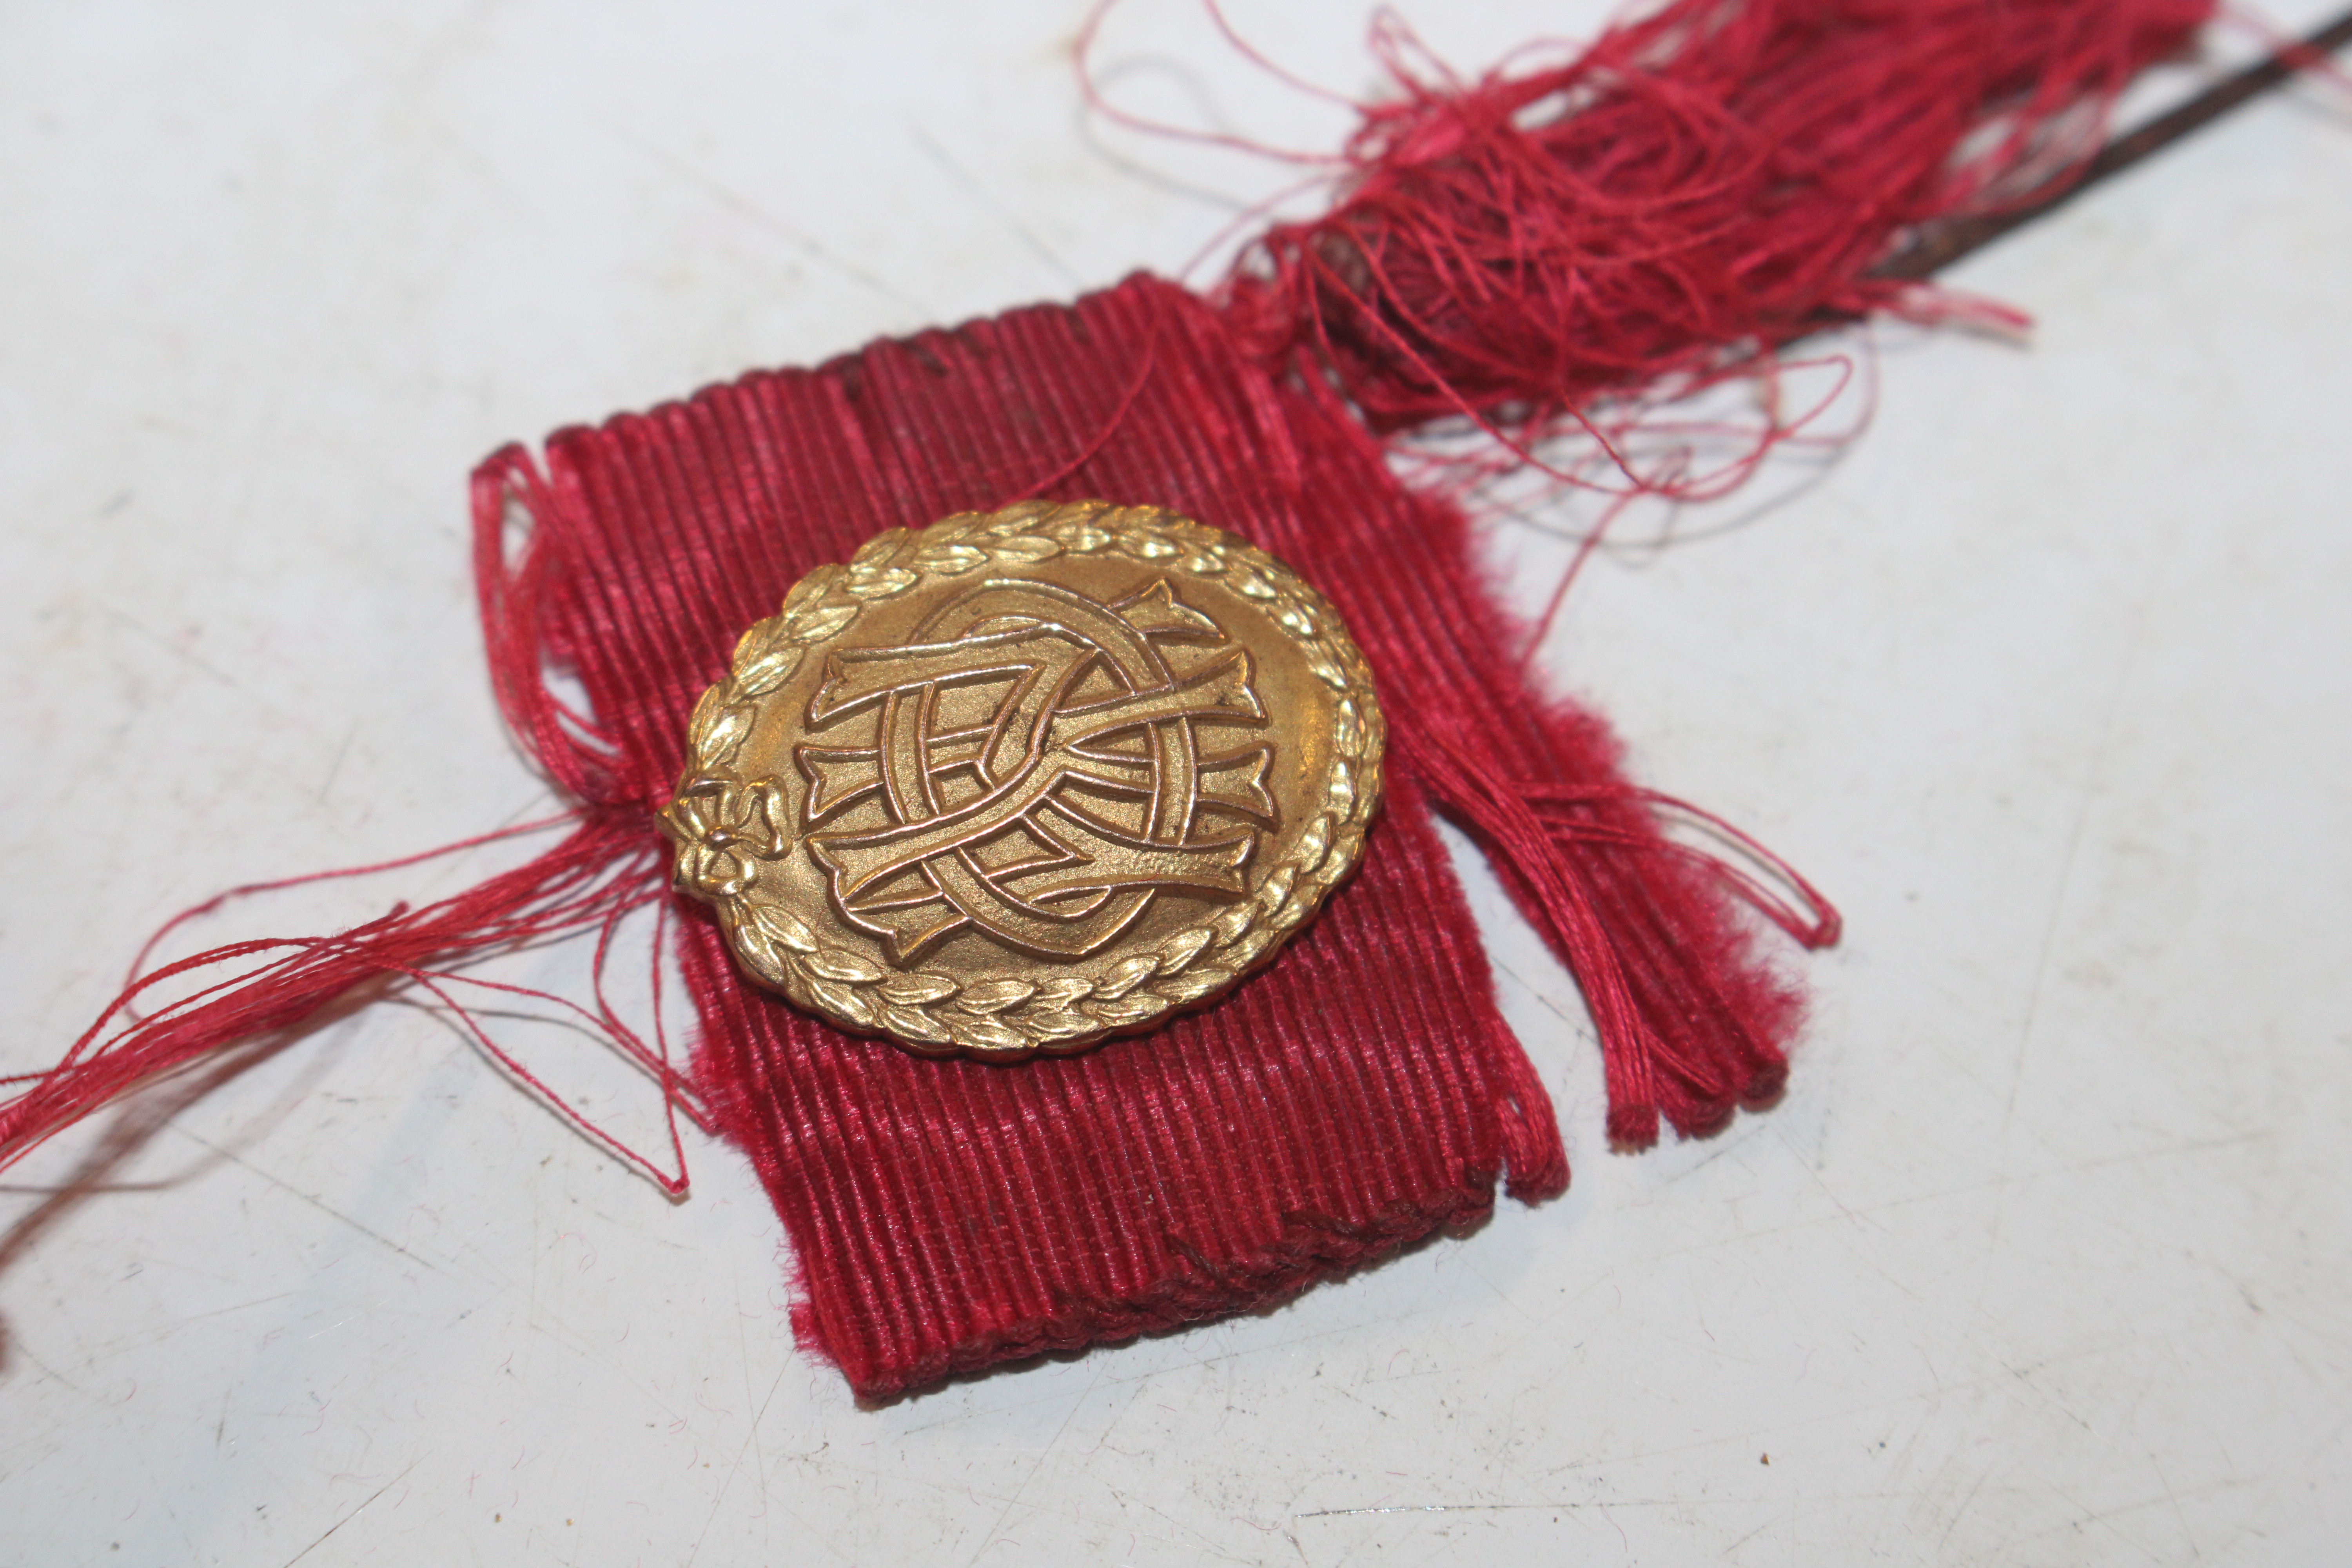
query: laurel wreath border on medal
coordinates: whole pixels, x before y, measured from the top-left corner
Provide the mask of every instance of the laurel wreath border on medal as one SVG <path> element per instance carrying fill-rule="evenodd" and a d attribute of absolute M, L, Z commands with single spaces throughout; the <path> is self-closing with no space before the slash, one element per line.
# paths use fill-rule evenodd
<path fill-rule="evenodd" d="M 758 978 L 798 1004 L 859 1032 L 882 1033 L 923 1054 L 1005 1058 L 1081 1050 L 1109 1036 L 1153 1026 L 1173 1012 L 1216 996 L 1268 960 L 1353 868 L 1381 793 L 1385 725 L 1365 660 L 1326 599 L 1276 559 L 1234 537 L 1160 508 L 1024 501 L 991 513 L 958 513 L 919 531 L 891 529 L 868 541 L 847 563 L 819 566 L 792 588 L 778 614 L 746 631 L 734 651 L 730 674 L 699 700 L 689 726 L 690 763 L 659 825 L 677 845 L 675 886 L 715 906 L 734 952 Z M 824 942 L 806 921 L 758 894 L 748 859 L 775 860 L 791 849 L 773 783 L 743 780 L 730 765 L 754 726 L 755 703 L 793 676 L 809 647 L 848 632 L 865 610 L 936 579 L 961 577 L 989 566 L 1024 568 L 1059 556 L 1109 553 L 1224 584 L 1264 608 L 1339 700 L 1328 798 L 1297 843 L 1237 904 L 1107 970 L 1096 979 L 995 977 L 963 984 L 941 973 L 893 970 Z"/>

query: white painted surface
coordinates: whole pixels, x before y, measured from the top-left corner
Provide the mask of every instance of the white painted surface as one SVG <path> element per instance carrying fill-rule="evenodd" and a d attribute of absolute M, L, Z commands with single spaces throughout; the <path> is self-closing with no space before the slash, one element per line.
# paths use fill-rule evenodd
<path fill-rule="evenodd" d="M 1623 1158 L 1603 1147 L 1599 1066 L 1565 978 L 1475 884 L 1517 1022 L 1564 1112 L 1576 1188 L 1267 1314 L 1002 1374 L 871 1412 L 790 1344 L 780 1227 L 732 1152 L 694 1145 L 695 1197 L 676 1207 L 572 1137 L 415 1007 L 379 1006 L 320 1033 L 174 1119 L 105 1191 L 44 1212 L 86 1140 L 12 1172 L 0 1223 L 47 1214 L 0 1261 L 0 1563 L 35 1564 L 994 1563 L 2326 1563 L 2352 1530 L 2352 110 L 2310 91 L 2259 109 L 1972 265 L 1959 280 L 2041 317 L 2032 350 L 1944 336 L 1888 340 L 1877 426 L 1812 487 L 1752 525 L 1660 552 L 1605 555 L 1580 585 L 1548 658 L 1622 723 L 1647 777 L 1751 826 L 1843 901 L 1851 940 L 1811 967 L 1822 1001 L 1788 1100 L 1716 1140 Z M 503 742 L 481 677 L 462 541 L 466 470 L 497 443 L 894 332 L 1181 263 L 1228 216 L 1191 191 L 1265 192 L 1280 173 L 1083 128 L 1064 57 L 1076 0 L 976 6 L 74 5 L 0 10 L 0 773 L 5 1066 L 44 1063 L 78 1032 L 158 920 L 228 883 L 394 856 L 533 814 L 543 794 Z M 1103 54 L 1125 100 L 1326 147 L 1345 121 L 1237 68 L 1178 0 L 1131 0 Z M 1271 52 L 1347 90 L 1367 84 L 1353 4 L 1236 6 Z M 312 931 L 478 876 L 485 856 L 387 885 L 314 889 L 237 911 L 207 935 Z M 1418 3 L 1406 11 L 1466 63 L 1593 7 Z M 642 1094 L 578 1042 L 516 1026 L 515 1043 L 626 1131 L 650 1128 Z M 1562 548 L 1524 531 L 1494 541 L 1537 598 Z M 563 984 L 578 959 L 559 954 L 507 973 Z"/>

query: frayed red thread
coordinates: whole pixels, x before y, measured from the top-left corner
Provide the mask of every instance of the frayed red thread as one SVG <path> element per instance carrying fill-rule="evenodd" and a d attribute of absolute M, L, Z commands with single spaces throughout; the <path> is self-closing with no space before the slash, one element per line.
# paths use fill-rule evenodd
<path fill-rule="evenodd" d="M 1318 219 L 1274 226 L 1237 264 L 1218 295 L 1241 337 L 1264 357 L 1331 378 L 1375 430 L 1389 434 L 1465 416 L 1490 425 L 1521 448 L 1582 424 L 1601 399 L 1683 395 L 1755 370 L 1772 352 L 1836 319 L 1885 310 L 2020 323 L 2020 318 L 1873 278 L 1870 270 L 1908 230 L 1937 216 L 2018 204 L 2045 194 L 2097 148 L 2112 99 L 2144 67 L 2175 51 L 2212 10 L 2210 0 L 1680 0 L 1612 31 L 1568 64 L 1460 80 L 1435 64 L 1392 16 L 1377 25 L 1373 43 L 1397 96 L 1363 108 L 1340 200 Z"/>
<path fill-rule="evenodd" d="M 699 1097 L 670 1062 L 666 1038 L 651 1046 L 620 1019 L 603 994 L 602 972 L 616 922 L 660 894 L 657 855 L 636 825 L 607 817 L 578 823 L 563 842 L 534 860 L 450 899 L 415 910 L 401 904 L 372 921 L 330 937 L 256 939 L 225 944 L 129 977 L 121 990 L 55 1067 L 0 1081 L 29 1086 L 0 1106 L 0 1170 L 16 1163 L 44 1142 L 139 1083 L 178 1070 L 234 1042 L 297 1026 L 369 981 L 404 977 L 436 996 L 480 1049 L 574 1127 L 676 1195 L 688 1186 L 675 1113 L 709 1125 Z M 495 1041 L 453 992 L 459 985 L 549 1003 L 579 1017 L 655 1078 L 664 1094 L 675 1175 L 601 1129 Z M 453 972 L 446 962 L 592 931 L 599 931 L 595 1012 L 547 992 Z M 331 878 L 364 875 L 409 864 L 511 835 L 495 834 L 401 860 L 236 889 L 173 918 L 142 952 L 140 966 L 163 934 L 235 898 Z M 233 972 L 142 1016 L 138 1000 L 168 983 L 226 969 Z M 254 969 L 234 969 L 252 958 L 266 960 Z"/>
<path fill-rule="evenodd" d="M 615 769 L 613 742 L 547 687 L 548 674 L 565 654 L 549 570 L 551 544 L 535 531 L 511 559 L 506 546 L 509 502 L 520 491 L 546 528 L 559 533 L 568 513 L 518 448 L 492 459 L 476 478 L 476 564 L 492 681 L 512 729 L 556 783 L 585 805 L 547 822 L 486 834 L 396 860 L 233 888 L 171 918 L 142 945 L 119 994 L 54 1067 L 0 1081 L 26 1088 L 0 1104 L 0 1169 L 139 1084 L 181 1069 L 236 1041 L 299 1027 L 358 986 L 392 977 L 416 983 L 442 1001 L 477 1047 L 569 1123 L 676 1196 L 689 1184 L 677 1116 L 710 1127 L 699 1091 L 673 1061 L 660 1015 L 659 949 L 655 957 L 653 1045 L 622 1020 L 604 992 L 604 977 L 621 921 L 663 897 L 664 852 L 647 829 L 646 792 Z M 236 900 L 320 881 L 379 874 L 564 823 L 572 829 L 552 850 L 462 893 L 416 910 L 404 904 L 335 936 L 231 942 L 146 972 L 148 958 L 172 932 Z M 673 1173 L 603 1130 L 498 1043 L 453 994 L 457 985 L 533 998 L 572 1014 L 653 1079 L 662 1092 Z M 502 951 L 595 932 L 592 1010 L 551 994 L 456 973 L 451 966 Z M 257 968 L 228 974 L 143 1016 L 138 1002 L 160 985 L 274 954 Z M 667 910 L 657 916 L 656 942 L 668 927 Z"/>

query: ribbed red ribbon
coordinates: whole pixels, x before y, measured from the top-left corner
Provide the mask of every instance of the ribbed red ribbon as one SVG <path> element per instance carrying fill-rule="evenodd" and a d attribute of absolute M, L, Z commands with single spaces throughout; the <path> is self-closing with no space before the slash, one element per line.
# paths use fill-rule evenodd
<path fill-rule="evenodd" d="M 1405 491 L 1344 405 L 1245 360 L 1213 310 L 1173 286 L 1143 277 L 1067 308 L 1040 308 L 873 348 L 814 372 L 764 374 L 549 442 L 544 476 L 515 449 L 491 460 L 479 490 L 486 538 L 520 504 L 534 529 L 516 577 L 532 582 L 539 654 L 577 672 L 595 725 L 525 704 L 517 727 L 561 749 L 556 770 L 651 807 L 676 778 L 691 701 L 723 668 L 730 640 L 811 566 L 844 557 L 874 532 L 1033 493 L 1151 500 L 1241 534 L 1309 569 L 1364 643 L 1397 737 L 1391 800 L 1359 877 L 1289 952 L 1230 1000 L 1145 1039 L 1015 1068 L 930 1061 L 840 1033 L 742 983 L 708 921 L 688 921 L 684 954 L 706 1027 L 696 1071 L 726 1128 L 751 1150 L 793 1237 L 807 1287 L 803 1327 L 866 1394 L 887 1394 L 958 1370 L 1238 1310 L 1489 1206 L 1498 1173 L 1528 1198 L 1559 1191 L 1568 1174 L 1546 1094 L 1496 1014 L 1481 951 L 1426 812 L 1433 803 L 1477 835 L 1574 963 L 1630 1070 L 1615 1086 L 1633 1137 L 1664 1113 L 1696 1128 L 1778 1087 L 1793 1000 L 1753 962 L 1705 864 L 1664 841 L 1597 721 L 1532 696 L 1493 637 L 1456 517 Z"/>

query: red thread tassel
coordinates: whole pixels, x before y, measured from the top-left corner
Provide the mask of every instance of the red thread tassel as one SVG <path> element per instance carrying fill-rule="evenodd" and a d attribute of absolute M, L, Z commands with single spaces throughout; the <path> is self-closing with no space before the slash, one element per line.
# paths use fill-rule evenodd
<path fill-rule="evenodd" d="M 1374 35 L 1398 97 L 1369 107 L 1347 150 L 1342 196 L 1323 217 L 1269 229 L 1220 291 L 1237 331 L 1263 356 L 1331 380 L 1377 432 L 1396 432 L 1465 414 L 1501 424 L 1527 440 L 1580 424 L 1612 395 L 1678 393 L 1756 370 L 1771 351 L 1839 319 L 1907 305 L 1917 289 L 1871 275 L 1908 230 L 1939 217 L 2016 205 L 2047 194 L 2099 148 L 2114 97 L 2146 67 L 2180 50 L 2214 11 L 2210 0 L 1678 0 L 1613 31 L 1566 66 L 1459 82 L 1390 23 Z"/>
<path fill-rule="evenodd" d="M 1335 495 L 1321 530 L 1262 541 L 1278 553 L 1328 563 L 1318 575 L 1372 658 L 1398 762 L 1423 784 L 1440 810 L 1476 839 L 1519 908 L 1580 982 L 1608 1061 L 1612 1139 L 1634 1145 L 1654 1141 L 1661 1115 L 1685 1134 L 1715 1131 L 1739 1104 L 1769 1100 L 1786 1079 L 1785 1047 L 1801 1014 L 1798 994 L 1751 950 L 1751 931 L 1736 919 L 1724 862 L 1679 847 L 1664 837 L 1647 798 L 1622 776 L 1618 746 L 1600 719 L 1531 691 L 1495 634 L 1495 613 L 1476 587 L 1460 514 L 1398 489 L 1379 468 L 1377 447 L 1326 391 L 1297 380 L 1285 394 L 1285 417 L 1315 466 L 1309 488 Z M 1810 888 L 1795 884 L 1811 908 L 1781 922 L 1811 946 L 1835 940 L 1837 917 Z"/>
<path fill-rule="evenodd" d="M 1480 426 L 1521 458 L 1563 429 L 1591 435 L 1621 470 L 1614 488 L 1696 496 L 1734 481 L 1793 426 L 1777 422 L 1726 468 L 1693 476 L 1683 459 L 1645 473 L 1621 448 L 1648 398 L 1685 395 L 1728 377 L 1769 374 L 1771 352 L 1836 320 L 1890 306 L 1942 317 L 1954 308 L 1870 273 L 1921 223 L 2043 196 L 2099 147 L 2112 98 L 2143 68 L 2179 49 L 2212 10 L 2207 0 L 1677 0 L 1559 68 L 1461 82 L 1412 58 L 1413 42 L 1392 23 L 1374 34 L 1399 98 L 1365 109 L 1339 202 L 1320 219 L 1275 227 L 1244 255 L 1215 296 L 1242 342 L 1314 401 L 1343 401 L 1372 433 L 1408 435 L 1447 418 Z M 1415 669 L 1381 669 L 1387 700 L 1404 709 L 1394 742 L 1446 812 L 1481 844 L 1521 910 L 1579 978 L 1607 1057 L 1612 1140 L 1652 1142 L 1662 1119 L 1688 1135 L 1780 1092 L 1801 998 L 1755 954 L 1735 909 L 1746 901 L 1810 948 L 1837 940 L 1836 912 L 1784 867 L 1766 861 L 1804 907 L 1784 905 L 1732 863 L 1676 849 L 1661 837 L 1650 803 L 1619 778 L 1617 747 L 1596 718 L 1533 700 L 1512 679 L 1491 638 L 1461 635 L 1424 697 Z M 1388 542 L 1399 563 L 1389 636 L 1414 622 L 1467 626 L 1491 615 L 1465 582 L 1458 519 L 1430 507 Z M 1324 416 L 1335 441 L 1349 422 Z"/>

